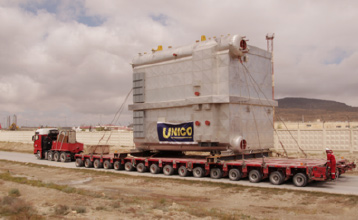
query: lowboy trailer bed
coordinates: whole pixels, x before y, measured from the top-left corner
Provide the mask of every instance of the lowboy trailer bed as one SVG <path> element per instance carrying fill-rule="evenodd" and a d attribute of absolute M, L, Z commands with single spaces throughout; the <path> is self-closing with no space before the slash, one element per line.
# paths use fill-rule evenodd
<path fill-rule="evenodd" d="M 300 187 L 306 186 L 310 181 L 325 181 L 330 179 L 329 170 L 329 161 L 322 159 L 302 159 L 280 158 L 271 157 L 227 160 L 218 160 L 214 162 L 207 157 L 201 156 L 188 156 L 164 157 L 153 154 L 152 155 L 132 156 L 128 153 L 115 153 L 113 154 L 100 155 L 80 154 L 76 154 L 75 157 L 77 167 L 85 166 L 87 168 L 91 168 L 89 167 L 121 170 L 143 172 L 149 171 L 153 174 L 162 173 L 169 175 L 177 174 L 183 177 L 191 175 L 197 178 L 208 176 L 215 179 L 224 178 L 228 177 L 230 180 L 235 181 L 248 177 L 249 181 L 256 183 L 268 177 L 270 182 L 275 185 L 281 184 L 291 178 L 293 178 L 293 182 L 295 186 Z M 339 175 L 355 168 L 355 164 L 342 160 L 337 160 L 337 174 Z"/>

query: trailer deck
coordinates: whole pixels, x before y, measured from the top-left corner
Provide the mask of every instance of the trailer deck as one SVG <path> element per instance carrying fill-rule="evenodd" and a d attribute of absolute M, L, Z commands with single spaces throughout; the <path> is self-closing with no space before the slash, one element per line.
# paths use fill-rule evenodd
<path fill-rule="evenodd" d="M 302 187 L 313 181 L 325 181 L 330 179 L 329 171 L 329 163 L 325 159 L 278 158 L 270 157 L 228 160 L 212 162 L 206 156 L 184 156 L 169 157 L 154 155 L 133 156 L 128 153 L 116 153 L 112 154 L 99 155 L 93 154 L 75 154 L 77 168 L 83 166 L 89 168 L 93 167 L 98 169 L 100 168 L 121 170 L 143 172 L 149 171 L 154 174 L 162 172 L 166 175 L 170 175 L 177 174 L 183 177 L 190 175 L 199 178 L 207 176 L 216 179 L 228 177 L 230 180 L 235 181 L 248 177 L 249 181 L 254 183 L 259 182 L 263 179 L 269 178 L 271 183 L 275 185 L 281 184 L 291 178 L 293 178 L 293 182 L 297 187 Z M 338 175 L 355 168 L 355 164 L 342 160 L 337 161 L 338 169 Z"/>

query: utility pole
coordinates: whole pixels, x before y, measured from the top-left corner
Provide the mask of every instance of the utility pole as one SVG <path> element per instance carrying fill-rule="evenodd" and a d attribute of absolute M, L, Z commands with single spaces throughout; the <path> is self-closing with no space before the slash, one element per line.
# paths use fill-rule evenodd
<path fill-rule="evenodd" d="M 274 93 L 274 60 L 273 45 L 274 33 L 270 34 L 269 33 L 266 35 L 267 45 L 267 51 L 270 52 L 271 52 L 271 59 L 272 77 L 272 98 L 273 102 L 275 100 Z M 273 105 L 273 125 L 275 122 L 275 108 Z"/>

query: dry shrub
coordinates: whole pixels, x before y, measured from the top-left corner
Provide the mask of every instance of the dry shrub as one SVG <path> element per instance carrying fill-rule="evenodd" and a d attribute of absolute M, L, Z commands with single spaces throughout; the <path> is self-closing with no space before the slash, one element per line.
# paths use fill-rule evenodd
<path fill-rule="evenodd" d="M 0 215 L 3 216 L 11 216 L 12 218 L 19 219 L 33 219 L 37 218 L 36 213 L 34 209 L 30 204 L 23 200 L 16 197 L 6 196 L 0 199 Z"/>
<path fill-rule="evenodd" d="M 74 207 L 71 209 L 77 212 L 75 213 L 86 213 L 86 211 L 87 211 L 85 207 L 79 206 L 78 207 Z"/>
<path fill-rule="evenodd" d="M 69 212 L 69 207 L 65 205 L 57 205 L 55 208 L 55 214 L 58 215 L 67 215 Z"/>
<path fill-rule="evenodd" d="M 14 197 L 19 197 L 21 195 L 19 190 L 15 188 L 11 189 L 10 189 L 8 193 L 9 196 Z"/>

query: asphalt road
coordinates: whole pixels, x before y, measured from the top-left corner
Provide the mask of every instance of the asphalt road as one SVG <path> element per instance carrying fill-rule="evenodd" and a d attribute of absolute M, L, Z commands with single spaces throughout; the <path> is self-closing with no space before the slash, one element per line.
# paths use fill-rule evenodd
<path fill-rule="evenodd" d="M 212 182 L 220 182 L 239 185 L 248 186 L 262 187 L 267 188 L 287 189 L 303 191 L 310 191 L 331 193 L 340 194 L 347 194 L 358 195 L 358 176 L 351 176 L 344 173 L 337 181 L 313 182 L 309 183 L 306 187 L 295 187 L 290 180 L 281 185 L 278 186 L 270 184 L 269 180 L 267 179 L 259 183 L 252 183 L 245 179 L 238 181 L 231 181 L 227 178 L 217 179 L 212 179 L 208 177 L 198 179 L 193 177 L 181 177 L 177 175 L 171 176 L 166 176 L 163 174 L 158 174 L 144 173 L 121 171 L 112 170 L 96 169 L 91 169 L 101 172 L 117 172 L 133 176 L 144 176 L 156 178 L 184 179 L 199 181 Z M 76 169 L 87 169 L 85 168 L 76 168 L 74 162 L 64 163 L 57 162 L 44 160 L 37 160 L 33 154 L 24 153 L 8 152 L 0 151 L 0 159 L 5 160 L 46 165 L 57 167 L 71 168 Z"/>

